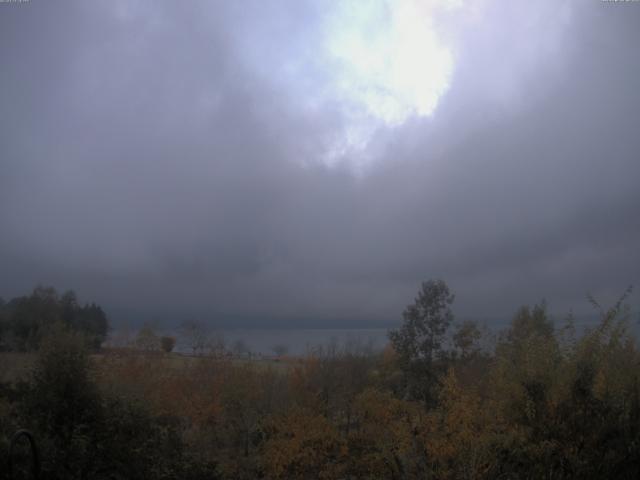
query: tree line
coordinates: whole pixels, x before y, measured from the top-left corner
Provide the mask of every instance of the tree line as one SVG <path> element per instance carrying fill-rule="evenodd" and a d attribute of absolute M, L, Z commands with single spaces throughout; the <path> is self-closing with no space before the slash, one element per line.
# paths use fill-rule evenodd
<path fill-rule="evenodd" d="M 287 363 L 243 362 L 211 356 L 132 355 L 123 350 L 90 357 L 82 333 L 60 324 L 41 339 L 32 373 L 22 382 L 0 385 L 0 456 L 10 433 L 19 427 L 31 428 L 40 444 L 46 478 L 271 479 L 502 479 L 637 478 L 640 473 L 640 356 L 624 295 L 612 308 L 605 309 L 591 298 L 600 315 L 598 326 L 579 332 L 571 315 L 555 326 L 544 303 L 517 309 L 508 327 L 496 335 L 492 343 L 482 342 L 486 332 L 472 322 L 456 322 L 452 310 L 454 297 L 444 281 L 434 280 L 423 283 L 414 302 L 405 309 L 400 327 L 389 332 L 389 345 L 380 353 L 358 348 L 325 347 Z"/>
<path fill-rule="evenodd" d="M 101 307 L 93 303 L 83 305 L 79 304 L 76 294 L 71 290 L 60 294 L 52 287 L 37 286 L 30 295 L 16 297 L 6 302 L 0 298 L 0 350 L 21 351 L 34 351 L 38 349 L 42 340 L 58 322 L 72 331 L 81 333 L 87 342 L 89 347 L 95 350 L 99 349 L 107 336 L 109 328 L 107 317 Z"/>

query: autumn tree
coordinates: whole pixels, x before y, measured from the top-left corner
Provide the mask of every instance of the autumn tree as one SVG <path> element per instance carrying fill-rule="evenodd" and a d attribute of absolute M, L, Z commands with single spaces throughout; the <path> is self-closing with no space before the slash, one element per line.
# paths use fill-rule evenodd
<path fill-rule="evenodd" d="M 512 320 L 510 327 L 506 333 L 506 340 L 513 345 L 518 346 L 530 339 L 534 337 L 538 337 L 546 339 L 552 338 L 554 334 L 554 325 L 548 315 L 546 303 L 543 301 L 532 308 L 526 305 L 521 307 L 516 313 Z"/>
<path fill-rule="evenodd" d="M 273 417 L 265 426 L 266 440 L 261 453 L 262 467 L 267 478 L 287 480 L 306 480 L 312 478 L 330 480 L 344 478 L 345 463 L 347 450 L 345 442 L 333 425 L 323 416 L 299 409 L 295 409 L 284 415 Z"/>
<path fill-rule="evenodd" d="M 454 347 L 456 348 L 456 352 L 459 357 L 464 360 L 476 354 L 480 351 L 479 341 L 482 336 L 482 333 L 476 322 L 472 320 L 466 320 L 457 326 L 456 330 L 452 338 Z"/>
<path fill-rule="evenodd" d="M 348 436 L 349 457 L 348 471 L 352 478 L 373 479 L 394 479 L 424 477 L 425 456 L 423 451 L 416 442 L 416 429 L 421 410 L 418 404 L 398 399 L 390 393 L 368 387 L 358 394 L 354 402 L 354 425 Z"/>
<path fill-rule="evenodd" d="M 160 343 L 157 335 L 154 330 L 152 326 L 148 324 L 144 324 L 138 332 L 135 340 L 135 344 L 138 349 L 148 352 L 156 350 L 160 347 Z"/>
<path fill-rule="evenodd" d="M 498 426 L 497 418 L 490 416 L 493 412 L 482 404 L 481 398 L 473 388 L 462 388 L 452 367 L 444 377 L 439 395 L 439 406 L 427 414 L 420 436 L 426 448 L 430 471 L 435 478 L 450 479 L 466 479 L 470 480 L 489 477 L 496 460 L 492 447 L 494 429 Z"/>

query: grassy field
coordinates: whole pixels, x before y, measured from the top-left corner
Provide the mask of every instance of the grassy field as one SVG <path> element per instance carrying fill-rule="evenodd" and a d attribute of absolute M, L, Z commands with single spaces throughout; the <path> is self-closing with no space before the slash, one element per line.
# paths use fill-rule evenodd
<path fill-rule="evenodd" d="M 35 362 L 36 353 L 8 352 L 0 352 L 0 383 L 13 383 L 17 381 L 27 379 L 30 371 Z M 158 353 L 148 354 L 127 352 L 122 354 L 127 356 L 132 355 L 138 356 L 161 363 L 163 367 L 172 370 L 178 370 L 184 367 L 189 363 L 203 361 L 209 358 L 172 353 L 167 355 Z M 300 361 L 294 357 L 281 358 L 283 359 L 263 358 L 252 359 L 236 358 L 221 361 L 229 361 L 236 365 L 252 365 L 260 368 L 282 370 L 290 368 Z M 113 359 L 116 353 L 110 352 L 94 354 L 90 357 L 99 363 L 108 358 Z"/>

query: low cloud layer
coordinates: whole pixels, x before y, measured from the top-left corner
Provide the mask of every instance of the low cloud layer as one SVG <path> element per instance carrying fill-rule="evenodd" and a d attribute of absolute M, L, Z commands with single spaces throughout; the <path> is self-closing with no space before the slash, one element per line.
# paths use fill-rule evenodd
<path fill-rule="evenodd" d="M 113 310 L 202 317 L 216 324 L 243 317 L 259 327 L 284 319 L 291 324 L 369 324 L 396 320 L 424 278 L 444 277 L 456 293 L 459 314 L 482 317 L 507 315 L 519 305 L 546 298 L 555 312 L 584 309 L 586 291 L 609 301 L 631 284 L 639 284 L 640 72 L 640 4 L 592 1 L 480 2 L 463 18 L 443 19 L 441 37 L 450 43 L 455 61 L 448 87 L 431 116 L 412 116 L 400 125 L 386 126 L 335 90 L 335 66 L 322 49 L 327 36 L 328 6 L 315 1 L 295 2 L 50 2 L 0 4 L 0 295 L 5 298 L 25 292 L 39 282 L 76 290 L 82 299 L 95 300 Z M 357 145 L 348 141 L 352 131 L 367 132 Z"/>

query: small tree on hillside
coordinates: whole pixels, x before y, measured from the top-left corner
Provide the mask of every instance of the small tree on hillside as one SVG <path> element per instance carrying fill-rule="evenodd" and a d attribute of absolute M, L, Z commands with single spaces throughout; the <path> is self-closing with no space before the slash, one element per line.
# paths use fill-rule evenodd
<path fill-rule="evenodd" d="M 141 350 L 146 351 L 150 351 L 157 350 L 160 345 L 159 340 L 153 328 L 149 325 L 145 324 L 139 331 L 136 337 L 135 342 L 136 347 Z"/>
<path fill-rule="evenodd" d="M 420 399 L 428 403 L 433 399 L 433 387 L 437 378 L 438 368 L 436 363 L 443 355 L 443 342 L 447 331 L 454 318 L 450 305 L 454 302 L 454 297 L 446 283 L 442 280 L 430 280 L 423 283 L 413 304 L 409 305 L 403 313 L 404 321 L 400 329 L 389 331 L 389 337 L 398 356 L 400 367 L 405 374 L 407 390 L 409 396 Z"/>
<path fill-rule="evenodd" d="M 233 350 L 233 354 L 239 358 L 245 356 L 245 355 L 249 355 L 250 351 L 248 347 L 243 339 L 238 339 L 234 342 L 232 352 Z"/>
<path fill-rule="evenodd" d="M 188 320 L 183 322 L 180 328 L 180 333 L 184 343 L 188 347 L 192 350 L 192 355 L 200 355 L 204 353 L 209 341 L 209 334 L 204 324 L 196 320 Z"/>
<path fill-rule="evenodd" d="M 174 337 L 168 336 L 162 336 L 160 340 L 162 350 L 166 353 L 170 353 L 172 352 L 174 348 L 176 343 L 176 339 Z"/>

